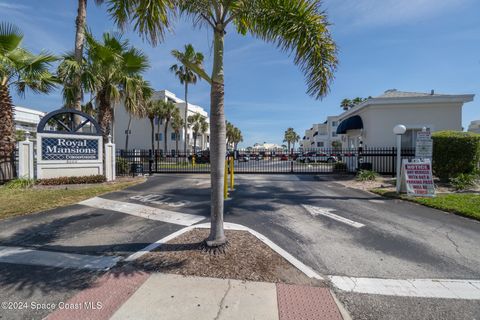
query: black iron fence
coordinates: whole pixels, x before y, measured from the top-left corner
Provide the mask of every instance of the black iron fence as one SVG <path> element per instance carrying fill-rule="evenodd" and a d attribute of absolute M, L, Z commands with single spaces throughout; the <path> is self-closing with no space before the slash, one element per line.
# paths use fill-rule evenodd
<path fill-rule="evenodd" d="M 396 148 L 392 147 L 380 148 L 373 148 L 340 149 L 325 149 L 305 150 L 288 152 L 284 151 L 240 151 L 230 152 L 229 156 L 233 157 L 234 169 L 236 173 L 242 173 L 283 174 L 287 173 L 300 174 L 353 174 L 362 169 L 375 171 L 381 174 L 394 175 L 396 170 Z M 184 153 L 170 153 L 164 154 L 158 151 L 154 152 L 150 150 L 118 150 L 116 156 L 116 172 L 117 176 L 128 175 L 135 175 L 159 173 L 210 173 L 210 159 L 208 151 L 194 153 L 190 152 Z M 402 159 L 414 159 L 415 149 L 402 149 Z"/>

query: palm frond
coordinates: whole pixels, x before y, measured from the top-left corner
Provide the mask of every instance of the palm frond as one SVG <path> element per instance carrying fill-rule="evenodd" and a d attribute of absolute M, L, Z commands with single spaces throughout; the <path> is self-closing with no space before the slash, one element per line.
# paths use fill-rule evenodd
<path fill-rule="evenodd" d="M 22 41 L 23 37 L 23 33 L 15 25 L 3 22 L 4 23 L 0 23 L 0 55 L 5 55 L 12 51 L 13 51 L 19 47 Z"/>

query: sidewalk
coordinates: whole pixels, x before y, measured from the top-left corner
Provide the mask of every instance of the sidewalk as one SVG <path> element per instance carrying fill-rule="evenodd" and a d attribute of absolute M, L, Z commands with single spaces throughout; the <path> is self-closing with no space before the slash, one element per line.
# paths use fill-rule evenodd
<path fill-rule="evenodd" d="M 301 320 L 305 319 L 318 320 L 326 319 L 337 320 L 344 319 L 328 288 L 257 282 L 249 282 L 227 279 L 191 277 L 159 273 L 150 274 L 133 271 L 109 272 L 99 278 L 93 286 L 79 293 L 47 317 L 48 320 L 59 319 L 113 319 L 117 320 L 130 319 L 169 319 L 224 319 Z"/>

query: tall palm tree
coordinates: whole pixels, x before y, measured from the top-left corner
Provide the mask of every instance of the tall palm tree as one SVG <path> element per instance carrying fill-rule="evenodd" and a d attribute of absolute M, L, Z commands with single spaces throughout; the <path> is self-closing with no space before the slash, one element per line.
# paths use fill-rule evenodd
<path fill-rule="evenodd" d="M 21 47 L 21 43 L 23 39 L 23 34 L 16 26 L 1 22 L 0 27 L 0 138 L 0 180 L 9 180 L 13 178 L 15 174 L 15 169 L 13 165 L 13 155 L 15 148 L 15 127 L 13 114 L 14 112 L 10 89 L 15 89 L 20 95 L 24 95 L 27 88 L 31 90 L 35 93 L 48 93 L 55 87 L 58 82 L 56 78 L 48 70 L 52 63 L 58 59 L 54 56 L 45 52 L 36 55 Z"/>
<path fill-rule="evenodd" d="M 86 33 L 87 45 L 87 64 L 85 70 L 84 82 L 85 90 L 93 93 L 98 110 L 98 120 L 103 133 L 105 143 L 108 137 L 113 119 L 113 105 L 124 99 L 128 100 L 129 97 L 135 101 L 135 96 L 140 89 L 144 84 L 141 74 L 149 67 L 148 59 L 143 52 L 131 46 L 127 40 L 123 40 L 121 36 L 117 34 L 104 33 L 101 41 L 97 41 L 89 32 Z"/>
<path fill-rule="evenodd" d="M 152 96 L 154 91 L 151 87 L 149 82 L 138 76 L 135 80 L 131 89 L 132 90 L 122 90 L 124 91 L 123 95 L 125 96 L 124 102 L 124 106 L 126 110 L 129 115 L 129 120 L 127 125 L 125 143 L 125 150 L 128 150 L 129 142 L 129 138 L 131 127 L 132 117 L 140 117 L 144 116 L 146 106 Z"/>
<path fill-rule="evenodd" d="M 87 0 L 78 0 L 77 13 L 75 24 L 75 43 L 73 57 L 78 67 L 78 72 L 81 66 L 84 62 L 83 55 L 83 51 L 85 43 L 86 16 L 87 12 Z M 81 77 L 81 73 L 79 71 L 73 78 L 72 87 L 71 87 L 73 95 L 71 100 L 68 101 L 72 103 L 66 106 L 72 107 L 77 110 L 82 111 L 83 90 Z M 102 4 L 105 0 L 95 0 L 96 4 L 98 5 Z M 79 118 L 75 118 L 75 121 L 79 121 Z"/>
<path fill-rule="evenodd" d="M 229 149 L 229 145 L 233 143 L 234 137 L 234 130 L 235 128 L 233 124 L 227 121 L 226 122 L 226 148 Z"/>
<path fill-rule="evenodd" d="M 353 104 L 351 100 L 349 99 L 343 99 L 341 102 L 341 106 L 343 109 L 344 110 L 348 110 L 352 105 Z"/>
<path fill-rule="evenodd" d="M 357 97 L 353 99 L 352 102 L 353 105 L 357 105 L 361 103 L 366 100 L 366 99 L 359 97 Z"/>
<path fill-rule="evenodd" d="M 193 64 L 186 60 L 180 61 L 211 85 L 211 138 L 210 149 L 211 171 L 211 225 L 210 234 L 206 242 L 208 246 L 218 246 L 226 243 L 223 225 L 224 201 L 223 196 L 224 170 L 226 147 L 224 104 L 224 45 L 227 27 L 233 23 L 236 31 L 244 35 L 248 33 L 261 40 L 275 44 L 282 50 L 294 55 L 294 63 L 299 66 L 305 75 L 307 86 L 307 93 L 316 98 L 321 98 L 327 94 L 337 65 L 337 50 L 328 28 L 329 24 L 325 13 L 321 8 L 321 0 L 265 0 L 235 1 L 201 0 L 108 0 L 108 11 L 119 26 L 124 27 L 131 22 L 137 32 L 154 44 L 164 39 L 165 34 L 171 27 L 171 18 L 177 12 L 192 17 L 195 22 L 213 31 L 213 56 L 212 71 L 209 76 L 204 68 Z"/>
<path fill-rule="evenodd" d="M 175 155 L 177 159 L 178 157 L 178 145 L 180 132 L 183 127 L 184 123 L 184 122 L 181 115 L 180 114 L 180 109 L 176 108 L 172 116 L 171 125 L 173 132 L 174 130 L 175 136 Z"/>
<path fill-rule="evenodd" d="M 182 65 L 175 64 L 170 67 L 171 71 L 175 73 L 180 82 L 180 83 L 184 85 L 185 100 L 184 123 L 185 136 L 184 145 L 184 151 L 186 154 L 187 148 L 187 139 L 188 123 L 187 119 L 188 115 L 188 84 L 196 84 L 198 79 L 195 73 L 187 66 L 182 64 Z M 171 53 L 179 62 L 188 61 L 188 63 L 196 66 L 199 68 L 203 68 L 203 63 L 204 57 L 202 53 L 196 52 L 191 44 L 187 44 L 184 48 L 184 52 L 177 50 L 172 50 Z"/>
<path fill-rule="evenodd" d="M 295 149 L 295 145 L 297 141 L 298 142 L 300 140 L 300 136 L 297 134 L 295 132 L 292 138 L 292 151 L 296 150 Z"/>
<path fill-rule="evenodd" d="M 144 114 L 149 120 L 151 128 L 151 149 L 153 154 L 155 154 L 155 129 L 154 120 L 159 118 L 160 117 L 161 109 L 161 101 L 157 100 L 150 100 L 145 103 L 144 110 L 143 109 Z"/>
<path fill-rule="evenodd" d="M 174 110 L 178 110 L 176 106 L 173 102 L 169 101 L 160 101 L 160 107 L 161 105 L 159 116 L 160 119 L 164 120 L 164 148 L 165 156 L 167 153 L 167 144 L 168 140 L 167 137 L 168 127 L 171 120 L 173 116 L 176 111 Z"/>
<path fill-rule="evenodd" d="M 285 131 L 284 136 L 284 141 L 282 142 L 287 142 L 288 148 L 288 152 L 291 152 L 292 150 L 290 150 L 290 145 L 293 144 L 293 148 L 294 150 L 295 144 L 295 143 L 299 141 L 300 137 L 294 130 L 293 128 L 289 128 Z"/>
<path fill-rule="evenodd" d="M 233 138 L 232 143 L 233 141 L 233 146 L 234 150 L 237 150 L 239 142 L 243 142 L 243 136 L 241 131 L 239 128 L 235 127 L 233 133 Z"/>
<path fill-rule="evenodd" d="M 190 127 L 191 127 L 193 132 L 194 145 L 193 149 L 195 153 L 196 151 L 196 144 L 199 133 L 203 135 L 209 128 L 208 122 L 207 122 L 205 117 L 198 113 L 194 114 L 189 116 L 188 119 L 188 123 Z"/>

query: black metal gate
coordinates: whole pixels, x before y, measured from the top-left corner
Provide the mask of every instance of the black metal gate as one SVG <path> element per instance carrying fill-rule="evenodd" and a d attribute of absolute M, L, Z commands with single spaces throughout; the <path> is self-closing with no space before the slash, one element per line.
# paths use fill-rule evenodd
<path fill-rule="evenodd" d="M 293 151 L 289 153 L 282 151 L 238 151 L 230 153 L 229 156 L 234 157 L 234 169 L 236 173 L 243 174 L 353 174 L 360 170 L 372 170 L 381 174 L 395 174 L 396 148 L 392 147 L 384 148 L 329 149 L 305 150 Z M 210 161 L 208 151 L 196 153 L 171 153 L 165 154 L 148 150 L 117 150 L 116 171 L 117 175 L 130 175 L 162 173 L 210 173 Z M 414 149 L 402 149 L 402 158 L 409 159 L 414 157 Z"/>

